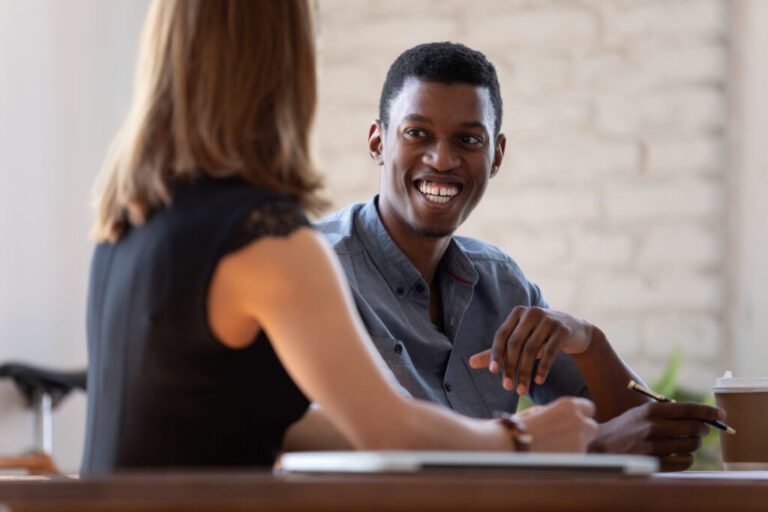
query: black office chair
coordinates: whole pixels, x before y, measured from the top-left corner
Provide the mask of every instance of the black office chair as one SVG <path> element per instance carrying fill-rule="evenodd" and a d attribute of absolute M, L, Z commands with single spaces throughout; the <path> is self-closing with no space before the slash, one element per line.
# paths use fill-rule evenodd
<path fill-rule="evenodd" d="M 0 378 L 10 378 L 24 397 L 30 409 L 35 409 L 35 441 L 33 449 L 28 453 L 17 456 L 0 457 L 0 469 L 24 470 L 31 474 L 58 474 L 59 472 L 52 458 L 52 412 L 70 392 L 76 389 L 86 390 L 86 371 L 58 371 L 20 363 L 7 363 L 0 366 Z"/>

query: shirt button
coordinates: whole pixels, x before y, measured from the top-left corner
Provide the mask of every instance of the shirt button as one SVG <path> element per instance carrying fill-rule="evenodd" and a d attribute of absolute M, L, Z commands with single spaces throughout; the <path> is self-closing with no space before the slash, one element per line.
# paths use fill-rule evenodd
<path fill-rule="evenodd" d="M 418 283 L 415 287 L 415 288 L 418 293 L 422 293 L 425 291 L 425 287 L 422 283 Z"/>
<path fill-rule="evenodd" d="M 444 388 L 447 392 L 451 392 L 452 391 L 452 387 L 450 383 L 444 383 Z"/>
<path fill-rule="evenodd" d="M 401 343 L 397 343 L 394 348 L 395 353 L 400 354 L 402 353 L 403 347 Z"/>
<path fill-rule="evenodd" d="M 402 287 L 398 287 L 396 290 L 397 295 L 401 296 L 405 293 L 405 289 Z"/>

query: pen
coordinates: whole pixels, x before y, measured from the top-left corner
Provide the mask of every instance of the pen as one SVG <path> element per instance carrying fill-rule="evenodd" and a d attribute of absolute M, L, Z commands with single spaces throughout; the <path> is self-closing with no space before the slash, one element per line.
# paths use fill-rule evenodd
<path fill-rule="evenodd" d="M 669 398 L 643 386 L 637 383 L 633 380 L 629 381 L 628 388 L 653 399 L 659 402 L 675 402 L 675 400 Z M 705 420 L 704 422 L 730 434 L 735 434 L 736 432 L 734 429 L 725 423 L 719 420 Z"/>

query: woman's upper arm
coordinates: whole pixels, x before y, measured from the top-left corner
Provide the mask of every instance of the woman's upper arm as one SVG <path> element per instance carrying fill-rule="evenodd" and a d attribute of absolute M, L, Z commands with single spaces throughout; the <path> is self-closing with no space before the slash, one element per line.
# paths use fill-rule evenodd
<path fill-rule="evenodd" d="M 395 419 L 404 401 L 389 384 L 380 366 L 385 364 L 370 341 L 357 313 L 338 261 L 325 240 L 310 228 L 303 227 L 286 237 L 265 237 L 228 256 L 217 271 L 224 274 L 224 281 L 230 283 L 236 299 L 247 313 L 255 318 L 266 332 L 283 365 L 296 383 L 308 397 L 325 408 L 340 429 L 359 445 L 390 425 L 381 425 L 382 411 L 391 420 Z"/>

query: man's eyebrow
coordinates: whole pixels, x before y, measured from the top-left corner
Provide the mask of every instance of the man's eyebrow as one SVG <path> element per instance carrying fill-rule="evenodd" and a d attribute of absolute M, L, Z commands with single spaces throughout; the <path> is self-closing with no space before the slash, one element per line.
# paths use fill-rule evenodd
<path fill-rule="evenodd" d="M 427 123 L 431 124 L 432 123 L 431 119 L 425 116 L 418 114 L 409 114 L 403 118 L 403 120 L 408 121 L 415 121 L 420 122 Z"/>
<path fill-rule="evenodd" d="M 462 127 L 469 128 L 477 128 L 484 129 L 486 128 L 484 124 L 482 122 L 478 121 L 470 121 L 462 123 Z"/>
<path fill-rule="evenodd" d="M 428 117 L 418 114 L 409 114 L 402 119 L 405 121 L 415 121 L 430 124 L 432 124 L 432 120 Z M 485 126 L 482 122 L 478 121 L 469 121 L 461 123 L 462 128 L 477 128 L 485 130 Z"/>

